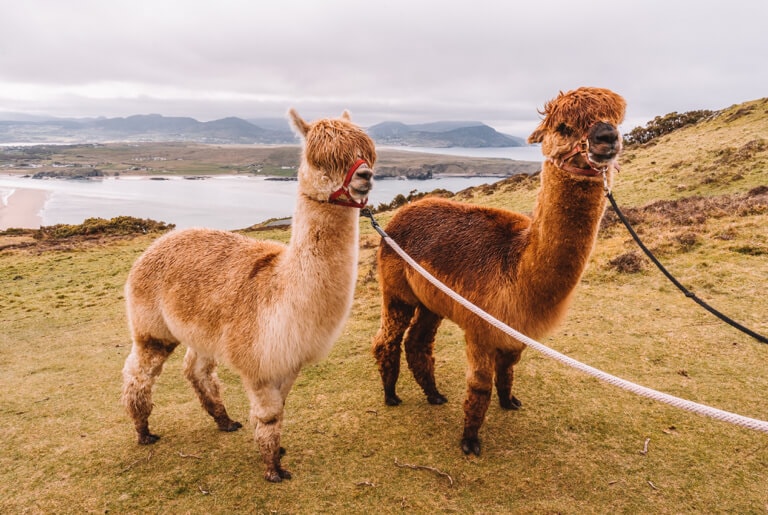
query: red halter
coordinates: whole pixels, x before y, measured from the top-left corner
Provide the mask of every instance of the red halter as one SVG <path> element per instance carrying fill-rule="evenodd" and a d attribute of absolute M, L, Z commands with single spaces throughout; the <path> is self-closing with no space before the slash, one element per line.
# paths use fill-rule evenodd
<path fill-rule="evenodd" d="M 363 159 L 358 159 L 352 166 L 347 173 L 344 181 L 341 187 L 330 195 L 329 200 L 330 203 L 347 207 L 355 207 L 360 209 L 364 208 L 367 202 L 367 197 L 363 198 L 360 202 L 354 200 L 349 190 L 349 185 L 357 169 L 362 165 L 368 166 L 367 162 Z"/>

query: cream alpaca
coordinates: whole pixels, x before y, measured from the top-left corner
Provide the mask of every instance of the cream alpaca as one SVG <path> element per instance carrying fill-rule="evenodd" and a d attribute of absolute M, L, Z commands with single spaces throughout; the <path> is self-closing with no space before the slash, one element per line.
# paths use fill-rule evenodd
<path fill-rule="evenodd" d="M 541 173 L 541 187 L 532 218 L 510 211 L 437 199 L 426 199 L 400 209 L 385 230 L 409 254 L 444 283 L 481 308 L 532 338 L 539 338 L 551 331 L 563 316 L 592 251 L 606 203 L 600 169 L 606 168 L 610 182 L 621 142 L 617 127 L 625 113 L 625 100 L 609 90 L 594 88 L 582 88 L 560 95 L 545 105 L 544 119 L 528 140 L 532 143 L 541 143 L 546 160 Z M 435 387 L 433 348 L 436 331 L 443 318 L 450 318 L 465 330 L 468 363 L 464 429 L 461 446 L 464 453 L 480 454 L 479 430 L 485 417 L 494 381 L 502 408 L 518 409 L 522 403 L 511 393 L 514 367 L 526 346 L 495 329 L 454 302 L 411 269 L 383 242 L 378 253 L 378 271 L 382 294 L 381 326 L 372 344 L 383 383 L 386 403 L 393 406 L 402 402 L 396 393 L 403 336 L 407 363 L 431 404 L 442 404 L 447 400 Z"/>
<path fill-rule="evenodd" d="M 302 366 L 324 358 L 339 335 L 351 307 L 358 265 L 359 212 L 349 207 L 362 205 L 372 185 L 372 170 L 376 157 L 373 141 L 347 116 L 307 123 L 292 109 L 289 114 L 295 131 L 305 140 L 298 176 L 298 191 L 290 244 L 255 240 L 230 232 L 194 229 L 170 233 L 157 240 L 134 264 L 125 287 L 127 310 L 133 345 L 124 367 L 123 402 L 134 422 L 140 444 L 153 444 L 159 437 L 151 433 L 147 422 L 152 410 L 152 387 L 168 356 L 180 342 L 188 346 L 184 361 L 184 370 L 202 404 L 222 431 L 235 431 L 242 425 L 230 418 L 222 402 L 216 368 L 217 361 L 227 362 L 239 373 L 250 400 L 250 420 L 255 428 L 255 438 L 266 466 L 265 479 L 275 482 L 292 477 L 281 465 L 280 433 L 285 400 Z"/>

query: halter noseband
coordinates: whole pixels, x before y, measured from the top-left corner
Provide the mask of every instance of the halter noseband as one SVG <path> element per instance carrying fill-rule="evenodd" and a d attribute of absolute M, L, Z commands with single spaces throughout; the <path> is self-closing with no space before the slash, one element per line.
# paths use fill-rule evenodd
<path fill-rule="evenodd" d="M 341 187 L 330 195 L 329 200 L 330 203 L 347 207 L 354 207 L 360 209 L 364 208 L 368 200 L 367 196 L 358 202 L 352 196 L 349 190 L 349 186 L 354 175 L 358 168 L 363 165 L 368 166 L 368 163 L 363 159 L 358 159 L 352 166 L 347 173 L 344 181 Z"/>
<path fill-rule="evenodd" d="M 573 149 L 560 159 L 555 161 L 550 158 L 547 159 L 559 168 L 567 172 L 577 175 L 589 177 L 596 177 L 608 171 L 611 163 L 600 166 L 589 158 L 589 138 L 585 135 L 574 147 Z M 580 168 L 566 163 L 567 160 L 578 154 L 581 154 L 586 161 L 589 168 Z"/>

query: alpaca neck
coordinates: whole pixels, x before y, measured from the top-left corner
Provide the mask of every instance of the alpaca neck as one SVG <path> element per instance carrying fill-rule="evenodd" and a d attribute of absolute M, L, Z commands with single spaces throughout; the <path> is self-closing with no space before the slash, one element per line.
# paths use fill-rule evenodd
<path fill-rule="evenodd" d="M 334 310 L 326 315 L 337 314 L 336 311 L 346 312 L 351 301 L 358 263 L 359 210 L 352 208 L 338 206 L 312 199 L 300 193 L 298 197 L 292 224 L 291 236 L 285 256 L 283 269 L 290 277 L 290 284 L 302 291 L 308 304 L 317 303 L 316 293 L 333 302 L 322 308 Z M 305 306 L 311 310 L 312 306 Z"/>
<path fill-rule="evenodd" d="M 545 162 L 542 171 L 542 183 L 535 207 L 529 235 L 529 243 L 521 259 L 520 279 L 530 283 L 531 291 L 544 296 L 553 304 L 566 300 L 580 279 L 594 246 L 606 202 L 601 182 L 575 177 L 560 169 L 551 162 Z"/>

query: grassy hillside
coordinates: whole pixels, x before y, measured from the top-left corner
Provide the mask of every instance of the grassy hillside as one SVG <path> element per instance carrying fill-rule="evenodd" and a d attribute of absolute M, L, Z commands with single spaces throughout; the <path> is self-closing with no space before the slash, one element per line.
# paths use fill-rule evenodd
<path fill-rule="evenodd" d="M 450 401 L 443 406 L 429 406 L 404 365 L 399 388 L 402 406 L 386 407 L 369 343 L 378 326 L 379 300 L 373 265 L 378 236 L 362 221 L 360 273 L 351 318 L 328 359 L 303 371 L 288 400 L 283 442 L 288 451 L 283 461 L 295 478 L 278 486 L 265 483 L 250 429 L 219 434 L 181 375 L 181 351 L 171 358 L 157 384 L 152 425 L 163 438 L 153 447 L 137 446 L 132 425 L 119 405 L 120 371 L 129 349 L 121 288 L 131 263 L 157 234 L 101 242 L 37 243 L 27 234 L 0 236 L 0 269 L 2 328 L 0 332 L 0 424 L 5 433 L 0 455 L 0 509 L 3 513 L 164 512 L 218 513 L 399 512 L 520 513 L 765 513 L 768 508 L 768 435 L 697 416 L 620 391 L 528 350 L 516 370 L 515 392 L 525 405 L 519 412 L 504 412 L 493 399 L 482 432 L 483 456 L 467 458 L 460 451 L 465 360 L 462 333 L 451 323 L 442 324 L 436 347 L 437 382 Z M 738 105 L 706 121 L 626 152 L 613 194 L 669 269 L 695 293 L 762 334 L 768 334 L 765 294 L 768 272 L 768 100 Z M 566 322 L 544 343 L 581 361 L 638 383 L 715 407 L 767 420 L 768 348 L 724 324 L 683 296 L 638 254 L 626 231 L 609 215 Z M 458 196 L 462 200 L 531 211 L 538 184 L 536 178 L 514 178 Z M 247 421 L 248 405 L 236 374 L 221 366 L 228 412 L 236 419 Z M 285 241 L 290 233 L 278 230 L 250 234 Z"/>
<path fill-rule="evenodd" d="M 657 199 L 673 199 L 699 195 L 712 195 L 746 191 L 756 186 L 768 184 L 768 97 L 731 107 L 698 124 L 681 129 L 638 148 L 627 148 L 622 158 L 625 173 L 620 176 L 616 188 L 622 199 L 630 205 L 641 205 Z"/>

